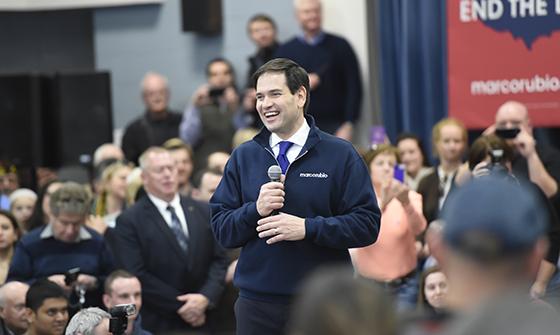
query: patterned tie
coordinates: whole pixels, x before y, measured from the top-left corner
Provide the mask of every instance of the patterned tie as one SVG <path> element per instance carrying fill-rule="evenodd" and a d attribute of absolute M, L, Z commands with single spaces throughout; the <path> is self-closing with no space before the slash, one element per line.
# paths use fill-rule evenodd
<path fill-rule="evenodd" d="M 168 205 L 167 209 L 171 214 L 171 227 L 180 246 L 185 252 L 188 250 L 188 238 L 183 230 L 182 226 L 177 216 L 174 208 L 170 205 Z"/>
<path fill-rule="evenodd" d="M 293 144 L 292 142 L 286 141 L 282 141 L 278 143 L 280 147 L 278 156 L 277 158 L 283 173 L 284 175 L 290 163 L 289 162 L 286 156 L 286 154 L 289 149 Z"/>

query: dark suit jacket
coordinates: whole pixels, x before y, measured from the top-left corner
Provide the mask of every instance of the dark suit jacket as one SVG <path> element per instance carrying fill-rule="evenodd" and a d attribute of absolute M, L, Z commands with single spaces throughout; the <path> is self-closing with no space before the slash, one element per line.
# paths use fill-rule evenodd
<path fill-rule="evenodd" d="M 181 197 L 181 203 L 186 217 L 189 234 L 189 248 L 187 254 L 181 249 L 171 229 L 148 197 L 142 197 L 136 204 L 118 217 L 116 228 L 117 241 L 114 250 L 118 265 L 130 271 L 138 277 L 142 284 L 143 298 L 142 315 L 144 328 L 155 334 L 168 331 L 191 329 L 190 325 L 182 320 L 176 311 L 184 304 L 175 297 L 188 293 L 201 293 L 210 299 L 212 304 L 217 302 L 224 288 L 224 279 L 229 263 L 224 250 L 216 242 L 210 226 L 210 209 L 207 204 L 185 197 Z"/>
<path fill-rule="evenodd" d="M 439 200 L 440 196 L 439 185 L 439 178 L 437 170 L 437 167 L 435 167 L 433 172 L 423 178 L 419 183 L 418 187 L 417 192 L 422 195 L 423 199 L 423 213 L 429 225 L 431 221 L 438 219 L 440 210 L 439 209 Z M 451 188 L 446 199 L 448 199 L 450 194 L 454 191 L 455 185 L 455 181 L 454 183 L 456 173 L 452 180 Z"/>

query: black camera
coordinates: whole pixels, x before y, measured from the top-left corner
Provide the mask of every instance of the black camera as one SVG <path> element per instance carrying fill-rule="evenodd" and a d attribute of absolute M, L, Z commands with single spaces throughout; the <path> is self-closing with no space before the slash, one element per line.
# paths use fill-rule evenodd
<path fill-rule="evenodd" d="M 66 285 L 70 285 L 78 279 L 79 274 L 81 274 L 81 268 L 77 267 L 67 271 L 65 274 L 65 281 Z"/>
<path fill-rule="evenodd" d="M 117 335 L 122 334 L 126 331 L 128 322 L 128 317 L 137 313 L 136 304 L 123 304 L 112 307 L 109 312 L 111 316 L 109 330 L 113 335 Z"/>
<path fill-rule="evenodd" d="M 490 155 L 491 159 L 491 163 L 486 166 L 487 169 L 490 170 L 490 175 L 496 176 L 500 176 L 504 177 L 508 176 L 509 172 L 509 171 L 501 162 L 503 155 L 504 151 L 501 149 L 493 149 L 495 150 L 491 150 L 487 153 Z"/>
<path fill-rule="evenodd" d="M 223 95 L 225 91 L 225 88 L 212 88 L 209 92 L 208 96 L 211 97 L 218 97 Z"/>

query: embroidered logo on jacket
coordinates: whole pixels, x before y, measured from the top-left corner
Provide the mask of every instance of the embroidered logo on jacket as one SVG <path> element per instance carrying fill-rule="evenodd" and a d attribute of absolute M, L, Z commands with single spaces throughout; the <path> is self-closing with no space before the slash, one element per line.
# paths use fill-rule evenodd
<path fill-rule="evenodd" d="M 328 178 L 328 174 L 324 173 L 325 172 L 313 173 L 302 173 L 304 172 L 300 173 L 300 178 Z"/>

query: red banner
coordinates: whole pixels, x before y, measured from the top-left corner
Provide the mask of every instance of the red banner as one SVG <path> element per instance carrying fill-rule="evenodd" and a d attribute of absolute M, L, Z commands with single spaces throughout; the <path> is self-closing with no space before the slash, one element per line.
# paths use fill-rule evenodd
<path fill-rule="evenodd" d="M 520 101 L 528 107 L 531 120 L 536 127 L 560 127 L 560 0 L 447 0 L 448 89 L 449 99 L 449 116 L 462 120 L 469 129 L 483 129 L 494 123 L 494 116 L 499 106 L 509 100 Z"/>

